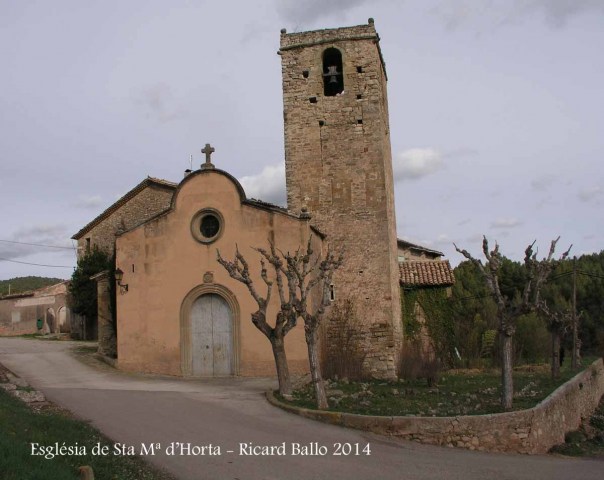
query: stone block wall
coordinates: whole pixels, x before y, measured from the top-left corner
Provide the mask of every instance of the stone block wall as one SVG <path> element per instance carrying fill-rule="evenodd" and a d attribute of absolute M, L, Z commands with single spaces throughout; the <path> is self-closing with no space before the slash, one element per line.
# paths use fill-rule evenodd
<path fill-rule="evenodd" d="M 594 412 L 604 392 L 604 367 L 601 358 L 585 370 L 560 387 L 542 402 L 532 409 L 499 414 L 453 417 L 436 417 L 432 418 L 414 417 L 393 417 L 390 424 L 386 429 L 391 435 L 418 441 L 422 443 L 460 447 L 472 450 L 526 453 L 533 454 L 546 453 L 553 446 L 564 442 L 565 434 L 579 428 L 581 422 Z"/>
<path fill-rule="evenodd" d="M 498 414 L 454 417 L 372 416 L 304 409 L 281 403 L 269 394 L 269 401 L 282 408 L 305 417 L 329 423 L 434 445 L 457 447 L 473 450 L 496 452 L 511 452 L 531 454 L 540 454 L 548 452 L 553 446 L 563 443 L 566 433 L 578 429 L 582 421 L 590 417 L 597 407 L 604 393 L 604 367 L 603 360 L 599 359 L 582 372 L 556 390 L 542 402 L 532 409 Z"/>
<path fill-rule="evenodd" d="M 129 230 L 170 207 L 175 187 L 156 183 L 147 179 L 132 190 L 85 227 L 72 238 L 78 240 L 78 255 L 82 255 L 90 248 L 97 247 L 112 254 L 114 248 L 116 232 Z"/>
<path fill-rule="evenodd" d="M 344 265 L 334 274 L 335 297 L 355 299 L 359 318 L 365 325 L 366 344 L 372 349 L 366 357 L 366 372 L 375 378 L 394 378 L 402 336 L 393 177 L 390 145 L 386 88 L 386 74 L 375 26 L 372 21 L 366 25 L 281 35 L 281 49 L 284 107 L 285 157 L 288 209 L 296 215 L 306 208 L 312 217 L 311 222 L 327 235 L 327 243 L 344 252 Z M 323 55 L 327 48 L 335 48 L 341 53 L 344 90 L 335 96 L 324 95 Z"/>

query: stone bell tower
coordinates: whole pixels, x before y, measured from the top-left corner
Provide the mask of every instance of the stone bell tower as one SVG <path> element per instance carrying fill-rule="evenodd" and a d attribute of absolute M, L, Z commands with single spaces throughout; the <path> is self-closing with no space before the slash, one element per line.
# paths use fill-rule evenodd
<path fill-rule="evenodd" d="M 311 222 L 327 235 L 327 242 L 344 251 L 344 266 L 336 272 L 334 283 L 336 298 L 350 298 L 354 300 L 365 329 L 363 335 L 368 351 L 364 366 L 366 373 L 375 377 L 390 378 L 395 376 L 402 335 L 393 179 L 386 87 L 386 70 L 373 20 L 366 25 L 288 34 L 282 29 L 279 52 L 282 62 L 285 142 L 285 160 L 288 209 L 298 215 L 305 207 L 312 217 Z"/>

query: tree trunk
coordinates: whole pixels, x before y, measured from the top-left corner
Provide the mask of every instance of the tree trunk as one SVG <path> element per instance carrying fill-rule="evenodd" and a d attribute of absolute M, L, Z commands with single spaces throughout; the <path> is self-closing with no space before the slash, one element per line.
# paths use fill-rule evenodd
<path fill-rule="evenodd" d="M 551 369 L 551 374 L 553 379 L 556 379 L 560 377 L 560 331 L 554 327 L 551 332 L 552 344 Z"/>
<path fill-rule="evenodd" d="M 316 399 L 317 407 L 320 411 L 328 408 L 328 404 L 320 367 L 317 340 L 318 336 L 316 332 L 306 333 L 306 339 L 308 351 L 311 376 Z"/>
<path fill-rule="evenodd" d="M 277 372 L 279 388 L 279 393 L 283 396 L 291 396 L 292 392 L 292 388 L 290 378 L 286 354 L 284 344 L 284 338 L 270 338 Z"/>
<path fill-rule="evenodd" d="M 513 353 L 512 336 L 501 331 L 502 338 L 501 342 L 502 352 L 502 393 L 501 402 L 502 406 L 505 410 L 509 410 L 512 408 L 513 394 L 513 380 L 512 376 L 513 364 Z"/>
<path fill-rule="evenodd" d="M 579 343 L 578 334 L 578 320 L 576 308 L 577 277 L 577 273 L 576 256 L 573 259 L 573 283 L 572 306 L 572 334 L 573 338 L 572 343 L 572 351 L 571 366 L 572 370 L 577 370 L 580 365 Z"/>

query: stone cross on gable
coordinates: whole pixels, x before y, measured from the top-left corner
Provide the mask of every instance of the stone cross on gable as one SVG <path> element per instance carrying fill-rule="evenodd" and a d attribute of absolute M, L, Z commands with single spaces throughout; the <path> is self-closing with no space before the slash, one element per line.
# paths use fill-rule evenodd
<path fill-rule="evenodd" d="M 210 145 L 208 142 L 203 149 L 200 151 L 205 155 L 206 159 L 205 163 L 201 165 L 201 168 L 204 169 L 210 168 L 214 168 L 214 166 L 211 162 L 211 155 L 214 151 L 215 153 L 215 148 Z"/>

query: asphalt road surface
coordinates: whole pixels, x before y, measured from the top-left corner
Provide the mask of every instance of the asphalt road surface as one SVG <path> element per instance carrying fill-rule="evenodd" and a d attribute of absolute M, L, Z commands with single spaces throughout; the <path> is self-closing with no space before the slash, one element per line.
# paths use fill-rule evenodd
<path fill-rule="evenodd" d="M 436 479 L 483 480 L 506 479 L 547 480 L 604 479 L 604 460 L 581 460 L 550 456 L 533 456 L 509 454 L 494 454 L 422 445 L 315 422 L 287 413 L 268 404 L 263 393 L 276 384 L 270 379 L 212 379 L 196 380 L 126 374 L 105 365 L 79 361 L 70 353 L 73 343 L 0 337 L 0 362 L 46 395 L 48 399 L 72 411 L 76 416 L 89 421 L 115 442 L 140 452 L 142 444 L 147 448 L 159 444 L 156 454 L 144 458 L 164 468 L 180 479 L 242 480 L 387 479 Z M 263 455 L 264 447 L 273 447 L 273 456 Z M 337 444 L 342 445 L 341 454 L 350 451 L 350 455 L 336 455 Z M 363 452 L 369 444 L 370 455 Z"/>

